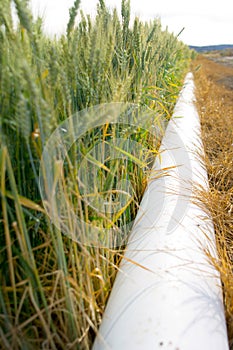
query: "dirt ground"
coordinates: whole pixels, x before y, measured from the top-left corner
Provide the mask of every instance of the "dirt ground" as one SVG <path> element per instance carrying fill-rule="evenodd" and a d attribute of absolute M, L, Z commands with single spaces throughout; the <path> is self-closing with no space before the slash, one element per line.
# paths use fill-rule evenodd
<path fill-rule="evenodd" d="M 228 330 L 229 344 L 231 350 L 233 349 L 233 67 L 225 62 L 221 63 L 208 59 L 204 55 L 199 55 L 193 63 L 193 67 L 196 89 L 197 106 L 201 121 L 202 129 L 202 138 L 206 155 L 205 161 L 209 179 L 210 188 L 208 193 L 203 195 L 201 199 L 210 211 L 214 222 L 219 259 L 215 263 L 220 272 L 223 290 L 223 297 Z"/>
<path fill-rule="evenodd" d="M 198 56 L 197 60 L 201 65 L 203 70 L 209 79 L 213 82 L 228 89 L 233 90 L 233 57 L 227 57 L 205 56 Z"/>

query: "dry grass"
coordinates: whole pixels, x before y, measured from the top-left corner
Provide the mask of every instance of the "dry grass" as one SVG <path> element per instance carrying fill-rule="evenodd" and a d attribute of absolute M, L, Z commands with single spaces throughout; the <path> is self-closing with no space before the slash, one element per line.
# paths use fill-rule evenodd
<path fill-rule="evenodd" d="M 210 188 L 208 194 L 202 197 L 202 201 L 204 201 L 212 215 L 215 227 L 217 246 L 220 259 L 217 265 L 220 271 L 223 288 L 223 293 L 228 332 L 230 348 L 233 349 L 233 170 L 233 91 L 228 83 L 233 81 L 233 68 L 221 65 L 209 60 L 200 55 L 195 61 L 193 67 L 195 74 L 197 105 L 201 119 L 202 129 L 202 135 L 206 156 L 205 160 L 209 178 Z"/>

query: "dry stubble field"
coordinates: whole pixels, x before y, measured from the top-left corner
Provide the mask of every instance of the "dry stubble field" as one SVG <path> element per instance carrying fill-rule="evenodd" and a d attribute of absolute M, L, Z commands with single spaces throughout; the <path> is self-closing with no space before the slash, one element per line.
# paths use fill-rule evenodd
<path fill-rule="evenodd" d="M 215 227 L 217 244 L 220 260 L 215 262 L 220 272 L 223 286 L 223 294 L 229 337 L 230 348 L 233 349 L 233 66 L 221 63 L 221 64 L 202 55 L 198 56 L 193 65 L 193 70 L 195 75 L 197 106 L 201 118 L 202 130 L 202 135 L 206 156 L 205 161 L 209 177 L 210 189 L 208 194 L 202 194 L 202 201 L 206 204 L 212 215 Z"/>

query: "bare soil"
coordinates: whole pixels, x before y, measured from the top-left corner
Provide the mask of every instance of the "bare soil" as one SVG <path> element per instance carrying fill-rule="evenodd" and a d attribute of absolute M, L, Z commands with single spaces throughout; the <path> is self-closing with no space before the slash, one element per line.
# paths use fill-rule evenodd
<path fill-rule="evenodd" d="M 222 85 L 226 88 L 231 89 L 233 89 L 233 56 L 228 56 L 222 57 L 218 55 L 217 56 L 211 55 L 207 55 L 205 56 L 199 56 L 197 60 L 198 61 L 200 62 L 208 78 L 215 83 Z"/>

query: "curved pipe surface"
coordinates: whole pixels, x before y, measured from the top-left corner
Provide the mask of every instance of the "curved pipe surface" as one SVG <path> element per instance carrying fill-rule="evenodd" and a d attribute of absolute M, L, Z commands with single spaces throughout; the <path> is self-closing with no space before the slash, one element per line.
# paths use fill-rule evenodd
<path fill-rule="evenodd" d="M 208 189 L 208 181 L 205 167 L 200 159 L 200 153 L 203 153 L 199 117 L 194 104 L 194 88 L 193 77 L 190 72 L 186 77 L 184 85 L 176 105 L 173 116 L 168 125 L 160 149 L 161 157 L 157 157 L 132 231 L 130 235 L 126 251 L 116 278 L 93 349 L 94 350 L 112 349 L 117 350 L 157 349 L 178 350 L 223 350 L 228 349 L 227 333 L 222 298 L 221 281 L 218 273 L 208 258 L 207 252 L 216 258 L 216 250 L 213 224 L 207 212 L 203 210 L 195 198 L 195 185 Z"/>

